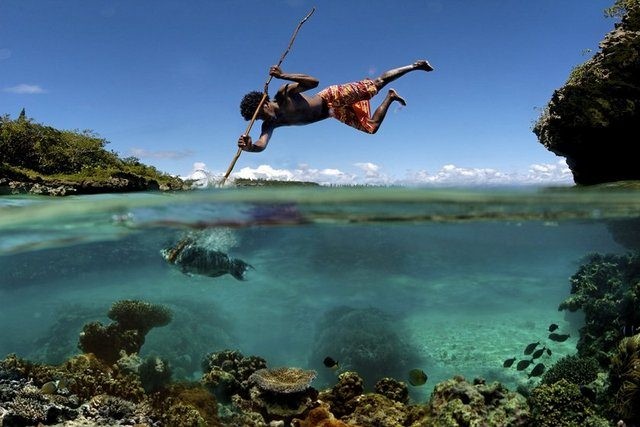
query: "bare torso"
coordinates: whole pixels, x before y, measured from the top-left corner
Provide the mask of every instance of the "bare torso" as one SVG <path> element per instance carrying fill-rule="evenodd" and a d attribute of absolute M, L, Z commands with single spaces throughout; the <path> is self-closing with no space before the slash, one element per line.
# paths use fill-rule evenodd
<path fill-rule="evenodd" d="M 284 95 L 279 92 L 274 101 L 277 104 L 275 117 L 264 122 L 264 124 L 272 128 L 283 126 L 296 125 L 303 125 L 312 123 L 323 120 L 329 117 L 329 110 L 325 102 L 320 96 L 297 93 L 290 94 L 285 91 Z"/>
<path fill-rule="evenodd" d="M 241 149 L 249 151 L 261 151 L 265 149 L 275 129 L 279 127 L 297 125 L 304 125 L 320 121 L 329 117 L 329 108 L 321 97 L 317 95 L 309 95 L 304 92 L 317 87 L 319 82 L 313 77 L 303 74 L 297 74 L 283 73 L 277 65 L 270 68 L 270 75 L 274 77 L 292 82 L 281 86 L 274 99 L 265 102 L 258 116 L 263 121 L 260 138 L 253 143 L 249 135 L 241 135 L 238 144 Z"/>

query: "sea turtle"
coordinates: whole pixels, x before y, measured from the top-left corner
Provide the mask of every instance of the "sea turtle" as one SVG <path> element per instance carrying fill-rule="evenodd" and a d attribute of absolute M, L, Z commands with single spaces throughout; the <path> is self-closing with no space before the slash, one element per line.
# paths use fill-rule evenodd
<path fill-rule="evenodd" d="M 179 267 L 184 274 L 195 274 L 216 277 L 226 274 L 230 274 L 235 278 L 239 280 L 245 280 L 244 276 L 247 270 L 253 267 L 242 260 L 232 258 L 223 252 L 198 245 L 194 239 L 190 238 L 184 238 L 173 247 L 165 249 L 161 251 L 163 257 L 166 261 Z"/>

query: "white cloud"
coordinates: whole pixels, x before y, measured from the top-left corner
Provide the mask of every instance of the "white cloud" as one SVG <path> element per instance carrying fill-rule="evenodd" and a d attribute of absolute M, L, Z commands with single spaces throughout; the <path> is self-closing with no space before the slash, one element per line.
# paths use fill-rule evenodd
<path fill-rule="evenodd" d="M 369 162 L 366 162 L 362 163 L 355 163 L 354 165 L 365 172 L 367 174 L 377 174 L 380 168 L 379 166 L 373 163 Z"/>
<path fill-rule="evenodd" d="M 6 92 L 18 94 L 40 94 L 48 92 L 37 85 L 24 84 L 20 84 L 15 86 L 5 88 L 4 91 Z"/>
<path fill-rule="evenodd" d="M 532 164 L 526 173 L 514 172 L 504 172 L 489 168 L 468 168 L 460 167 L 450 164 L 444 166 L 434 174 L 430 174 L 426 171 L 420 171 L 409 175 L 403 183 L 409 185 L 489 186 L 494 185 L 569 185 L 573 183 L 571 171 L 566 164 L 565 160 L 561 160 L 554 164 Z"/>
<path fill-rule="evenodd" d="M 452 164 L 447 164 L 434 174 L 430 174 L 426 171 L 422 171 L 409 175 L 406 179 L 406 184 L 413 185 L 423 185 L 427 184 L 442 185 L 459 185 L 463 186 L 476 185 L 505 185 L 513 183 L 513 176 L 491 168 L 469 168 L 459 167 Z"/>
<path fill-rule="evenodd" d="M 0 60 L 4 60 L 10 58 L 12 54 L 11 50 L 6 48 L 0 48 Z"/>
<path fill-rule="evenodd" d="M 554 164 L 534 164 L 530 166 L 526 179 L 527 181 L 535 183 L 541 182 L 542 183 L 573 183 L 573 177 L 571 171 L 567 165 L 565 160 L 563 159 Z"/>
<path fill-rule="evenodd" d="M 423 170 L 410 173 L 400 179 L 382 173 L 382 166 L 369 162 L 362 162 L 354 164 L 358 172 L 350 173 L 334 168 L 314 168 L 307 164 L 302 164 L 292 169 L 280 169 L 264 164 L 255 168 L 245 167 L 232 174 L 230 178 L 259 179 L 271 180 L 316 182 L 322 185 L 395 185 L 418 186 L 492 186 L 527 185 L 573 185 L 572 175 L 564 160 L 552 164 L 532 164 L 525 172 L 505 172 L 490 168 L 467 168 L 449 164 L 443 166 L 433 174 Z M 203 186 L 215 184 L 221 180 L 222 173 L 209 171 L 204 163 L 196 162 L 190 174 L 181 178 L 197 180 Z"/>
<path fill-rule="evenodd" d="M 388 176 L 380 171 L 382 170 L 379 165 L 369 162 L 361 162 L 359 163 L 355 163 L 354 166 L 364 172 L 364 176 L 360 183 L 376 185 L 382 185 L 393 184 L 393 180 Z"/>
<path fill-rule="evenodd" d="M 254 169 L 249 167 L 242 168 L 238 173 L 234 174 L 234 177 L 248 179 L 264 179 L 288 181 L 294 180 L 294 176 L 291 171 L 284 169 L 275 169 L 269 165 L 261 165 Z"/>

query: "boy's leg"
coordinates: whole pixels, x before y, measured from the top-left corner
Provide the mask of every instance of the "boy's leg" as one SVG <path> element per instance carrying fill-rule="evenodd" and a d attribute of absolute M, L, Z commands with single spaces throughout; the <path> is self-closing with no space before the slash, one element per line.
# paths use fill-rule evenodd
<path fill-rule="evenodd" d="M 385 86 L 389 83 L 395 80 L 409 72 L 417 70 L 430 71 L 434 70 L 427 60 L 419 60 L 410 65 L 405 66 L 393 69 L 386 72 L 381 75 L 377 78 L 373 80 L 378 90 L 382 89 Z"/>
<path fill-rule="evenodd" d="M 371 119 L 369 119 L 373 129 L 371 133 L 376 133 L 383 121 L 390 106 L 392 102 L 397 101 L 404 106 L 406 103 L 404 99 L 400 96 L 397 93 L 394 89 L 390 89 L 387 94 L 387 95 L 379 107 L 375 111 Z"/>

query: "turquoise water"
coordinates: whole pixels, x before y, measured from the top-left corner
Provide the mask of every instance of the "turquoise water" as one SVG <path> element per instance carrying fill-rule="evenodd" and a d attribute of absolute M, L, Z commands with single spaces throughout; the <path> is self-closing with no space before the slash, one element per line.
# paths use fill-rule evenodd
<path fill-rule="evenodd" d="M 150 331 L 141 355 L 154 354 L 170 359 L 176 379 L 199 379 L 201 358 L 207 353 L 229 348 L 265 358 L 270 367 L 295 366 L 317 370 L 316 389 L 334 384 L 336 373 L 322 366 L 326 355 L 338 360 L 343 369 L 353 369 L 364 375 L 367 388 L 380 378 L 390 376 L 406 381 L 409 369 L 421 368 L 430 376 L 425 387 L 411 387 L 411 397 L 424 402 L 436 383 L 456 375 L 502 381 L 510 388 L 537 381 L 522 372 L 501 367 L 503 360 L 520 354 L 527 344 L 546 338 L 548 324 L 555 323 L 572 338 L 562 343 L 546 343 L 555 351 L 543 361 L 549 366 L 561 357 L 575 352 L 579 321 L 556 308 L 570 293 L 569 279 L 589 253 L 626 253 L 619 234 L 612 234 L 611 223 L 626 236 L 625 223 L 640 216 L 640 193 L 628 191 L 581 191 L 573 189 L 538 189 L 464 190 L 376 188 L 307 188 L 303 189 L 217 189 L 175 194 L 132 194 L 70 197 L 61 199 L 18 196 L 0 197 L 0 358 L 11 352 L 34 361 L 57 363 L 78 352 L 77 343 L 83 324 L 93 321 L 110 322 L 106 315 L 111 303 L 121 299 L 138 299 L 170 306 L 175 319 L 167 326 Z M 244 282 L 227 275 L 216 277 L 186 275 L 165 261 L 159 252 L 190 234 L 207 246 L 252 264 Z"/>

